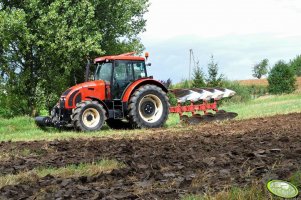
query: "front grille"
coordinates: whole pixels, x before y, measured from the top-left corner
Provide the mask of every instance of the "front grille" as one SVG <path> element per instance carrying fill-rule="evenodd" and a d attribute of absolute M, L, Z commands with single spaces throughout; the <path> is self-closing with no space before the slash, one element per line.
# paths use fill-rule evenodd
<path fill-rule="evenodd" d="M 75 96 L 79 91 L 80 90 L 77 90 L 73 92 L 69 97 L 68 102 L 68 106 L 71 106 L 69 107 L 73 106 L 73 100 Z"/>
<path fill-rule="evenodd" d="M 80 103 L 82 99 L 81 93 L 80 93 L 76 96 L 75 101 L 75 105 L 78 103 Z"/>

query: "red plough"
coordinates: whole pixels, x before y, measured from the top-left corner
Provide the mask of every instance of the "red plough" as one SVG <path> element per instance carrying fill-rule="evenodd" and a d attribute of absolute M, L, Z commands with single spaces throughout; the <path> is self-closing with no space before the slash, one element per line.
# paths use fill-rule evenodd
<path fill-rule="evenodd" d="M 181 120 L 187 123 L 191 124 L 195 124 L 199 123 L 203 121 L 214 121 L 231 119 L 236 117 L 238 113 L 231 112 L 227 112 L 223 110 L 218 110 L 218 101 L 223 98 L 232 97 L 230 96 L 236 95 L 234 91 L 228 89 L 218 88 L 205 88 L 201 89 L 197 88 L 198 89 L 184 89 L 170 90 L 170 92 L 174 94 L 178 101 L 177 105 L 169 108 L 170 113 L 178 113 Z M 188 115 L 184 115 L 184 113 L 191 113 L 191 117 L 188 117 Z M 200 111 L 204 113 L 202 115 L 198 113 Z M 191 102 L 187 105 L 187 101 Z"/>

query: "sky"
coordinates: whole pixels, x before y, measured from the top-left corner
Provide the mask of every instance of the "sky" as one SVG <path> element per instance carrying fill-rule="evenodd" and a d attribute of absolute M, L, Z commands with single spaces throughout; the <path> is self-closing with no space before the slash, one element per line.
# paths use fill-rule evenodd
<path fill-rule="evenodd" d="M 199 60 L 201 66 L 206 73 L 207 65 L 212 54 L 218 65 L 221 73 L 231 80 L 252 79 L 252 67 L 263 59 L 269 59 L 271 68 L 278 60 L 289 61 L 301 53 L 301 0 L 295 0 L 189 0 L 150 0 L 149 12 L 144 16 L 147 20 L 146 31 L 140 35 L 143 44 L 150 55 L 149 62 L 153 63 L 148 69 L 149 75 L 153 75 L 157 80 L 166 80 L 170 77 L 174 83 L 178 82 L 189 77 L 189 49 L 193 50 L 196 60 Z"/>

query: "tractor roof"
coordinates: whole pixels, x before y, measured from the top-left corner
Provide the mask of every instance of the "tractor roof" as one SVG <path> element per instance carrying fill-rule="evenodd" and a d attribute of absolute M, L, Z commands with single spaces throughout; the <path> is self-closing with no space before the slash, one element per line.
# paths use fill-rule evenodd
<path fill-rule="evenodd" d="M 145 59 L 144 57 L 134 56 L 135 52 L 129 52 L 131 53 L 127 53 L 118 55 L 107 56 L 99 57 L 94 60 L 94 63 L 104 61 L 108 59 L 109 60 L 129 60 L 140 61 L 144 61 Z"/>

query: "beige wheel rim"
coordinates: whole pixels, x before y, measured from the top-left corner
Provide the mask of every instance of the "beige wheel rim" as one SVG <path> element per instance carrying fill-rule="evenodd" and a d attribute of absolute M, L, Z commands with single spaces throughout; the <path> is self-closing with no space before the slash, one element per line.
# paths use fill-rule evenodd
<path fill-rule="evenodd" d="M 94 128 L 99 124 L 100 120 L 100 115 L 98 111 L 94 108 L 89 108 L 85 110 L 82 115 L 82 120 L 84 125 L 89 128 Z"/>
<path fill-rule="evenodd" d="M 150 123 L 154 123 L 158 121 L 161 117 L 163 113 L 163 105 L 161 100 L 157 96 L 152 94 L 148 94 L 141 99 L 138 106 L 139 112 L 140 117 L 146 122 Z"/>

